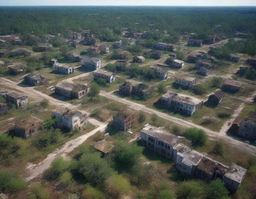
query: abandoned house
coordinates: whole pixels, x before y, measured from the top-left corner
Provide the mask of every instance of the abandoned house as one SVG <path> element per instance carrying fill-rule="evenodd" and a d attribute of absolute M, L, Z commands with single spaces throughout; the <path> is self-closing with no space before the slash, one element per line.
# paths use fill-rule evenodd
<path fill-rule="evenodd" d="M 208 69 L 204 67 L 201 67 L 197 69 L 196 72 L 197 74 L 203 76 L 207 76 L 209 72 L 209 70 Z"/>
<path fill-rule="evenodd" d="M 247 65 L 248 64 L 254 68 L 255 70 L 256 68 L 256 57 L 252 58 L 247 59 L 246 63 L 247 61 Z"/>
<path fill-rule="evenodd" d="M 24 78 L 24 82 L 29 85 L 33 86 L 46 84 L 47 81 L 46 78 L 45 78 L 39 74 L 29 73 L 31 74 L 26 75 Z"/>
<path fill-rule="evenodd" d="M 223 84 L 222 86 L 222 90 L 227 92 L 231 92 L 232 93 L 237 92 L 241 89 L 242 83 L 238 81 L 230 79 L 226 79 Z"/>
<path fill-rule="evenodd" d="M 152 47 L 156 50 L 171 51 L 175 51 L 175 47 L 171 44 L 160 42 L 157 43 Z"/>
<path fill-rule="evenodd" d="M 218 39 L 216 35 L 208 35 L 203 41 L 204 44 L 214 44 L 217 40 Z"/>
<path fill-rule="evenodd" d="M 213 93 L 209 95 L 207 102 L 206 100 L 206 105 L 214 107 L 218 105 L 221 101 L 223 99 L 224 93 L 219 89 Z"/>
<path fill-rule="evenodd" d="M 0 103 L 0 115 L 3 115 L 7 113 L 8 109 L 8 105 L 5 103 Z"/>
<path fill-rule="evenodd" d="M 110 83 L 114 82 L 116 77 L 115 76 L 112 72 L 105 71 L 105 70 L 100 69 L 98 70 L 94 72 L 93 71 L 93 76 L 94 80 L 102 79 L 104 81 L 108 83 Z"/>
<path fill-rule="evenodd" d="M 191 115 L 200 108 L 202 107 L 203 103 L 203 101 L 197 98 L 183 94 L 179 93 L 179 94 L 168 91 L 168 92 L 163 95 L 159 100 L 158 102 L 161 106 L 162 107 L 170 110 L 171 111 L 178 112 L 182 114 L 189 115 Z"/>
<path fill-rule="evenodd" d="M 132 94 L 133 88 L 140 84 L 141 83 L 133 80 L 128 80 L 130 81 L 125 81 L 124 83 L 119 86 L 119 94 L 125 96 L 131 96 Z"/>
<path fill-rule="evenodd" d="M 110 48 L 106 45 L 101 45 L 99 46 L 100 54 L 108 54 L 110 52 Z"/>
<path fill-rule="evenodd" d="M 189 39 L 187 43 L 188 46 L 195 47 L 201 47 L 203 42 L 202 40 L 196 39 Z"/>
<path fill-rule="evenodd" d="M 62 74 L 66 74 L 66 75 L 70 74 L 74 72 L 74 68 L 68 65 L 64 64 L 58 62 L 58 61 L 54 59 L 52 60 L 53 64 L 53 71 L 56 73 Z"/>
<path fill-rule="evenodd" d="M 121 131 L 128 131 L 132 126 L 135 121 L 136 117 L 136 113 L 133 111 L 129 109 L 125 109 L 120 111 L 113 117 L 113 119 L 112 123 L 114 128 Z"/>
<path fill-rule="evenodd" d="M 79 130 L 83 130 L 87 122 L 87 116 L 86 114 L 79 111 L 71 110 L 67 108 L 63 107 L 59 107 L 52 112 L 52 117 L 57 120 L 56 121 L 55 126 L 58 128 L 60 128 L 68 130 L 72 130 L 76 129 Z"/>
<path fill-rule="evenodd" d="M 230 57 L 229 58 L 231 62 L 233 62 L 238 63 L 240 60 L 240 55 L 238 54 L 230 54 Z"/>
<path fill-rule="evenodd" d="M 113 48 L 116 49 L 120 48 L 124 45 L 123 44 L 122 40 L 118 40 L 120 41 L 115 41 L 112 45 Z"/>
<path fill-rule="evenodd" d="M 146 124 L 140 133 L 140 137 L 143 144 L 145 146 L 150 150 L 168 159 L 172 159 L 173 157 L 173 148 L 176 143 L 177 145 L 178 139 L 178 137 L 168 132 L 162 127 L 157 127 Z"/>
<path fill-rule="evenodd" d="M 145 57 L 141 56 L 136 56 L 133 58 L 133 62 L 136 63 L 143 63 L 145 61 Z"/>
<path fill-rule="evenodd" d="M 200 50 L 195 50 L 197 51 L 193 51 L 190 53 L 189 54 L 187 57 L 187 62 L 191 63 L 195 63 L 200 59 L 204 57 L 207 53 L 206 51 Z"/>
<path fill-rule="evenodd" d="M 42 126 L 43 122 L 42 120 L 38 118 L 33 116 L 29 116 L 28 118 L 16 120 L 13 129 L 12 127 L 9 131 L 9 135 L 23 138 L 27 138 L 33 135 L 38 133 Z"/>
<path fill-rule="evenodd" d="M 7 66 L 10 74 L 16 75 L 20 74 L 25 73 L 25 65 L 24 65 L 21 63 L 14 63 L 12 64 Z"/>
<path fill-rule="evenodd" d="M 91 58 L 87 57 L 83 57 L 85 58 L 82 58 L 81 63 L 81 68 L 87 71 L 91 71 L 96 70 L 100 68 L 101 68 L 101 61 L 100 59 L 95 57 Z"/>
<path fill-rule="evenodd" d="M 225 174 L 223 178 L 223 181 L 225 185 L 230 191 L 234 192 L 238 189 L 244 178 L 246 174 L 247 170 L 245 168 L 241 167 L 236 164 L 232 164 L 228 171 Z"/>
<path fill-rule="evenodd" d="M 174 84 L 183 88 L 190 89 L 188 88 L 193 88 L 196 83 L 196 78 L 188 76 L 181 74 L 177 74 L 179 75 L 175 75 L 175 77 Z"/>
<path fill-rule="evenodd" d="M 76 98 L 79 99 L 83 97 L 88 93 L 89 89 L 88 85 L 86 84 L 73 83 L 65 81 L 63 81 L 59 83 L 55 86 L 55 94 L 61 96 L 63 96 L 67 98 L 72 99 Z"/>
<path fill-rule="evenodd" d="M 158 78 L 161 80 L 164 80 L 168 78 L 168 71 L 163 69 L 160 67 L 154 67 L 153 70 Z"/>
<path fill-rule="evenodd" d="M 80 53 L 76 53 L 71 51 L 72 52 L 68 52 L 64 54 L 64 57 L 65 61 L 70 62 L 80 62 L 81 58 L 79 54 Z"/>
<path fill-rule="evenodd" d="M 170 67 L 179 69 L 183 67 L 185 63 L 184 62 L 184 61 L 176 59 L 175 58 L 172 62 L 172 65 L 171 63 Z"/>
<path fill-rule="evenodd" d="M 13 104 L 17 107 L 15 108 L 24 108 L 28 103 L 28 96 L 25 95 L 21 93 L 19 93 L 15 91 L 10 91 L 12 92 L 8 92 L 5 97 L 6 97 L 7 104 L 8 103 Z"/>

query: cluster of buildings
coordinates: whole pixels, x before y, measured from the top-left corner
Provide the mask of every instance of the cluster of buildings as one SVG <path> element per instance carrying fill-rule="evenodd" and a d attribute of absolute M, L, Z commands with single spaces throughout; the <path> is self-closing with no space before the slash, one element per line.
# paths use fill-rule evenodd
<path fill-rule="evenodd" d="M 246 169 L 235 164 L 228 166 L 221 163 L 206 156 L 206 155 L 194 150 L 180 142 L 178 137 L 168 132 L 162 127 L 155 127 L 147 124 L 141 131 L 140 138 L 144 146 L 150 150 L 166 158 L 174 161 L 177 169 L 179 171 L 185 176 L 198 178 L 208 182 L 217 178 L 221 179 L 229 190 L 233 192 L 238 189 L 246 174 Z"/>

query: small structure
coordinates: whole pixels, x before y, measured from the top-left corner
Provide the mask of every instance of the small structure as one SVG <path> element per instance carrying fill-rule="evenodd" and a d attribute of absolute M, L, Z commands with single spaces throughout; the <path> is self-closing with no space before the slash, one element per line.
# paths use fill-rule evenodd
<path fill-rule="evenodd" d="M 101 153 L 101 157 L 104 157 L 109 154 L 112 150 L 114 146 L 112 143 L 113 142 L 110 142 L 104 139 L 105 140 L 97 141 L 96 144 L 95 142 L 93 146 L 95 150 Z"/>
<path fill-rule="evenodd" d="M 212 61 L 208 59 L 200 59 L 198 60 L 197 61 L 195 66 L 198 70 L 199 69 L 203 67 L 209 69 L 213 68 L 212 67 Z"/>
<path fill-rule="evenodd" d="M 224 95 L 224 94 L 219 88 L 218 90 L 211 94 L 210 94 L 206 103 L 206 105 L 214 107 L 218 105 L 221 101 Z"/>
<path fill-rule="evenodd" d="M 248 117 L 242 120 L 241 120 L 238 132 L 238 136 L 242 137 L 243 138 L 247 139 L 251 141 L 255 141 L 256 139 L 256 111 L 253 111 L 249 113 Z"/>
<path fill-rule="evenodd" d="M 225 185 L 230 191 L 235 192 L 239 187 L 241 183 L 244 178 L 247 171 L 246 169 L 235 164 L 232 164 L 228 171 L 229 172 L 226 172 L 223 178 L 223 180 Z"/>
<path fill-rule="evenodd" d="M 206 51 L 198 50 L 194 51 L 193 51 L 190 53 L 189 54 L 187 57 L 187 62 L 191 63 L 195 63 L 200 59 L 206 55 L 207 53 Z"/>
<path fill-rule="evenodd" d="M 47 81 L 46 78 L 45 78 L 39 74 L 31 73 L 27 75 L 24 78 L 24 82 L 29 85 L 33 86 L 46 84 Z"/>
<path fill-rule="evenodd" d="M 223 84 L 222 86 L 222 90 L 228 92 L 235 93 L 233 92 L 238 92 L 240 89 L 242 85 L 242 83 L 238 81 L 230 79 L 226 79 Z"/>
<path fill-rule="evenodd" d="M 119 86 L 119 94 L 123 95 L 124 96 L 131 96 L 133 91 L 133 88 L 140 84 L 141 83 L 133 80 L 130 80 L 125 82 Z"/>
<path fill-rule="evenodd" d="M 203 101 L 197 98 L 183 94 L 181 94 L 173 93 L 169 91 L 163 95 L 159 100 L 158 103 L 163 107 L 172 111 L 187 115 L 191 115 L 197 110 L 202 107 L 203 103 Z"/>
<path fill-rule="evenodd" d="M 15 49 L 10 52 L 10 57 L 25 57 L 30 55 L 32 53 L 30 51 L 24 48 L 17 48 L 19 49 Z"/>
<path fill-rule="evenodd" d="M 47 43 L 40 43 L 42 44 L 38 44 L 35 48 L 32 48 L 37 52 L 43 52 L 51 50 L 53 46 L 51 44 Z"/>
<path fill-rule="evenodd" d="M 53 71 L 56 73 L 62 74 L 66 74 L 66 75 L 70 74 L 74 72 L 74 68 L 68 65 L 64 64 L 58 62 L 58 61 L 54 59 L 52 60 L 53 64 Z"/>
<path fill-rule="evenodd" d="M 38 118 L 33 116 L 29 116 L 29 117 L 24 119 L 20 119 L 16 121 L 14 127 L 9 130 L 9 134 L 12 136 L 20 137 L 23 138 L 27 138 L 33 135 L 38 133 L 42 126 L 43 121 L 42 120 Z"/>
<path fill-rule="evenodd" d="M 256 57 L 252 58 L 247 59 L 246 63 L 247 61 L 247 65 L 248 64 L 255 69 L 256 69 Z"/>
<path fill-rule="evenodd" d="M 189 39 L 187 43 L 188 46 L 197 47 L 201 47 L 203 42 L 202 40 L 196 39 Z"/>
<path fill-rule="evenodd" d="M 15 108 L 24 108 L 28 103 L 28 96 L 25 95 L 21 93 L 19 93 L 15 91 L 10 91 L 12 92 L 8 92 L 6 95 L 6 99 L 7 103 L 13 104 L 17 107 Z"/>
<path fill-rule="evenodd" d="M 110 51 L 109 47 L 106 45 L 101 45 L 99 46 L 100 54 L 108 54 Z"/>
<path fill-rule="evenodd" d="M 136 63 L 143 63 L 145 60 L 146 59 L 142 56 L 136 56 L 133 58 L 133 62 Z"/>
<path fill-rule="evenodd" d="M 132 94 L 134 96 L 136 96 L 140 98 L 141 99 L 146 99 L 150 97 L 152 93 L 152 91 L 151 87 L 143 83 L 141 83 L 133 87 Z"/>
<path fill-rule="evenodd" d="M 89 89 L 88 85 L 86 84 L 73 83 L 65 81 L 63 81 L 59 83 L 55 86 L 55 94 L 57 95 L 64 96 L 64 97 L 72 99 L 75 98 L 79 99 L 83 97 L 88 93 Z"/>
<path fill-rule="evenodd" d="M 178 137 L 168 132 L 162 127 L 157 127 L 146 124 L 142 130 L 141 131 L 140 136 L 141 140 L 146 147 L 150 150 L 151 150 L 168 159 L 172 159 L 173 157 L 173 148 L 176 143 L 177 145 L 178 139 L 179 141 Z"/>
<path fill-rule="evenodd" d="M 215 35 L 208 35 L 203 41 L 203 43 L 208 44 L 214 44 L 217 40 L 217 36 Z"/>
<path fill-rule="evenodd" d="M 171 67 L 179 69 L 183 67 L 184 65 L 184 61 L 176 59 L 175 58 L 172 62 L 171 66 L 170 64 Z"/>
<path fill-rule="evenodd" d="M 175 77 L 174 84 L 183 88 L 187 88 L 185 89 L 192 88 L 196 83 L 196 78 L 188 76 L 181 74 L 177 74 L 179 75 L 175 75 Z"/>
<path fill-rule="evenodd" d="M 66 61 L 71 62 L 80 62 L 81 58 L 79 54 L 71 51 L 72 52 L 68 52 L 64 54 L 64 57 Z"/>
<path fill-rule="evenodd" d="M 6 103 L 0 103 L 0 115 L 3 115 L 7 113 L 8 109 L 8 107 Z"/>
<path fill-rule="evenodd" d="M 8 68 L 9 72 L 14 75 L 16 75 L 20 74 L 25 73 L 25 66 L 21 63 L 14 63 L 8 66 Z"/>
<path fill-rule="evenodd" d="M 160 67 L 154 67 L 153 70 L 158 78 L 161 80 L 164 80 L 168 78 L 168 71 L 163 69 Z"/>
<path fill-rule="evenodd" d="M 120 41 L 115 41 L 112 45 L 113 48 L 116 49 L 120 48 L 124 45 L 123 44 L 122 40 L 118 40 Z"/>
<path fill-rule="evenodd" d="M 113 118 L 113 119 L 112 123 L 114 128 L 121 131 L 129 131 L 127 130 L 131 129 L 132 125 L 134 122 L 136 117 L 136 113 L 135 112 L 130 110 L 131 109 L 124 109 L 116 114 Z"/>
<path fill-rule="evenodd" d="M 59 107 L 52 112 L 52 117 L 57 120 L 56 121 L 55 127 L 60 128 L 68 130 L 73 130 L 75 129 L 80 130 L 84 129 L 85 126 L 87 122 L 87 116 L 86 114 L 79 111 L 71 110 L 67 108 L 63 107 Z"/>
<path fill-rule="evenodd" d="M 83 57 L 85 58 L 82 58 L 81 63 L 81 68 L 83 68 L 83 69 L 88 71 L 89 70 L 91 71 L 96 70 L 100 68 L 101 68 L 101 61 L 100 59 L 95 57 L 91 58 L 87 57 Z"/>
<path fill-rule="evenodd" d="M 200 67 L 199 70 L 198 68 L 196 73 L 199 75 L 203 76 L 207 76 L 209 72 L 207 68 L 204 67 Z"/>
<path fill-rule="evenodd" d="M 238 63 L 240 60 L 240 55 L 238 54 L 231 54 L 230 57 L 230 61 L 233 62 Z"/>
<path fill-rule="evenodd" d="M 100 69 L 98 70 L 94 72 L 93 71 L 93 76 L 94 80 L 98 81 L 96 80 L 98 79 L 102 79 L 108 83 L 110 83 L 114 82 L 116 77 L 115 76 L 112 72 L 105 71 L 105 70 Z"/>
<path fill-rule="evenodd" d="M 175 49 L 175 47 L 171 44 L 160 42 L 157 43 L 152 47 L 156 50 L 170 51 L 174 51 Z"/>

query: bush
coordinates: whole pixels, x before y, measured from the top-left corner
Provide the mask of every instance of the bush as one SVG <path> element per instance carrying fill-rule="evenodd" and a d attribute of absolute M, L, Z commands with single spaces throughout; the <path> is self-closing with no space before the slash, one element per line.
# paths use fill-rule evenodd
<path fill-rule="evenodd" d="M 100 155 L 97 153 L 90 153 L 88 154 L 84 154 L 79 160 L 77 164 L 76 171 L 84 178 L 85 182 L 89 183 L 94 186 L 104 185 L 106 179 L 111 175 L 113 171 L 104 159 L 100 158 Z"/>
<path fill-rule="evenodd" d="M 180 199 L 203 199 L 205 198 L 204 191 L 203 187 L 198 183 L 193 181 L 182 182 L 178 189 L 177 194 L 177 198 Z"/>
<path fill-rule="evenodd" d="M 223 142 L 219 141 L 217 141 L 214 146 L 212 150 L 212 153 L 217 154 L 215 155 L 223 156 L 224 152 L 224 146 Z"/>
<path fill-rule="evenodd" d="M 89 185 L 87 186 L 86 187 L 82 194 L 82 199 L 104 199 L 105 197 L 103 193 L 99 190 L 98 189 L 93 187 Z"/>
<path fill-rule="evenodd" d="M 225 187 L 222 181 L 218 179 L 213 181 L 212 181 L 210 185 L 208 185 L 207 190 L 207 197 L 205 198 L 210 199 L 225 199 L 229 198 L 228 195 L 229 192 L 228 191 Z"/>
<path fill-rule="evenodd" d="M 223 82 L 223 79 L 220 77 L 213 77 L 211 80 L 211 87 L 214 88 L 220 88 Z"/>
<path fill-rule="evenodd" d="M 140 111 L 138 115 L 138 122 L 141 123 L 145 122 L 146 118 L 146 116 L 144 112 Z"/>
<path fill-rule="evenodd" d="M 112 159 L 114 163 L 116 169 L 120 171 L 131 171 L 138 162 L 139 159 L 142 153 L 142 148 L 138 146 L 135 144 L 131 144 L 123 142 L 118 142 L 115 146 L 112 153 Z"/>
<path fill-rule="evenodd" d="M 5 193 L 12 193 L 20 191 L 26 187 L 26 182 L 24 181 L 15 174 L 8 171 L 0 170 L 0 192 Z"/>
<path fill-rule="evenodd" d="M 89 97 L 93 98 L 98 96 L 100 91 L 100 89 L 98 85 L 94 83 L 92 83 L 90 89 L 90 90 L 88 94 Z"/>
<path fill-rule="evenodd" d="M 43 187 L 41 183 L 38 182 L 31 185 L 31 192 L 28 198 L 31 199 L 49 199 L 50 197 L 50 193 L 47 189 Z"/>
<path fill-rule="evenodd" d="M 123 177 L 119 175 L 114 175 L 109 178 L 106 183 L 107 191 L 111 196 L 111 197 L 116 199 L 120 198 L 122 194 L 126 194 L 130 189 L 130 183 Z"/>
<path fill-rule="evenodd" d="M 59 158 L 55 159 L 52 163 L 51 167 L 45 175 L 48 180 L 54 180 L 60 177 L 64 172 L 68 170 L 70 165 L 69 161 L 66 161 L 62 158 Z"/>
<path fill-rule="evenodd" d="M 205 132 L 202 130 L 195 128 L 190 128 L 185 131 L 184 135 L 187 139 L 191 140 L 193 146 L 197 147 L 200 146 L 204 146 L 207 140 L 207 136 Z"/>

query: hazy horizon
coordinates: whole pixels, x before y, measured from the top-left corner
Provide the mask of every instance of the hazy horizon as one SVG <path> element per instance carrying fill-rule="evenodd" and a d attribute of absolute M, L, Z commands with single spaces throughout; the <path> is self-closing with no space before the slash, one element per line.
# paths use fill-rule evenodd
<path fill-rule="evenodd" d="M 256 6 L 256 0 L 223 0 L 217 3 L 216 0 L 180 0 L 179 2 L 175 1 L 165 0 L 143 0 L 139 1 L 135 0 L 86 0 L 88 1 L 80 0 L 54 0 L 56 1 L 48 0 L 44 0 L 43 2 L 38 0 L 0 0 L 0 6 L 169 6 L 176 7 L 174 6 L 187 7 L 214 7 L 238 7 Z"/>

